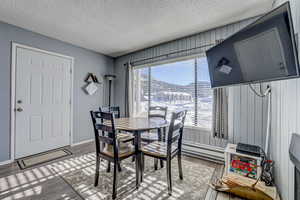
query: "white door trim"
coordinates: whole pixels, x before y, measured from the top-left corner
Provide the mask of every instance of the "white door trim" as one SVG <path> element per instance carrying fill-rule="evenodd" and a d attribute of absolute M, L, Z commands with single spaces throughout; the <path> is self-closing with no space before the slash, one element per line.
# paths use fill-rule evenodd
<path fill-rule="evenodd" d="M 11 140 L 10 143 L 10 160 L 15 160 L 15 139 L 16 135 L 15 130 L 15 108 L 16 76 L 16 56 L 17 48 L 22 48 L 47 54 L 62 57 L 68 59 L 71 61 L 71 83 L 70 94 L 71 98 L 70 109 L 70 132 L 69 145 L 73 145 L 73 98 L 74 72 L 74 58 L 72 57 L 53 52 L 40 49 L 28 46 L 14 42 L 11 43 L 12 46 L 11 53 L 11 98 L 10 115 L 11 113 L 10 120 L 11 120 L 10 127 Z"/>

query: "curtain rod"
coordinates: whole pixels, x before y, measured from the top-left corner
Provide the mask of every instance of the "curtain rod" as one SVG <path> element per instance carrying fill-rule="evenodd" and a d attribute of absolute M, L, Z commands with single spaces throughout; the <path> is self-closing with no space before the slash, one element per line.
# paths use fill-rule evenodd
<path fill-rule="evenodd" d="M 222 39 L 218 40 L 217 39 L 215 43 L 212 43 L 204 45 L 201 46 L 188 49 L 176 51 L 169 53 L 153 57 L 149 58 L 142 59 L 131 62 L 132 64 L 140 62 L 144 62 L 145 61 L 159 58 L 164 57 L 169 57 L 171 55 L 180 53 L 194 50 L 207 47 L 212 46 L 213 46 L 222 42 L 224 40 Z M 128 63 L 125 63 L 124 66 L 128 65 Z"/>

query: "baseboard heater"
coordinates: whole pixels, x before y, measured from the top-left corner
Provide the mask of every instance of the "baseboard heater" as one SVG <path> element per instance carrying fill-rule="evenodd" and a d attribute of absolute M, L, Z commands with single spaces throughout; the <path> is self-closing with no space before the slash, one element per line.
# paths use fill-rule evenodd
<path fill-rule="evenodd" d="M 201 144 L 183 143 L 182 152 L 186 155 L 203 159 L 219 163 L 224 163 L 224 148 L 213 146 Z"/>

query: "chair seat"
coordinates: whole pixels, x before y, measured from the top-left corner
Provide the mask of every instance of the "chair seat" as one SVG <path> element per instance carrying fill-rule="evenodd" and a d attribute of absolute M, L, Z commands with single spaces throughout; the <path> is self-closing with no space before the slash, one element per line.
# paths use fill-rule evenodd
<path fill-rule="evenodd" d="M 128 142 L 134 140 L 134 136 L 132 134 L 124 132 L 119 133 L 117 135 L 117 139 L 121 142 Z"/>
<path fill-rule="evenodd" d="M 144 141 L 149 142 L 158 141 L 158 135 L 157 131 L 146 131 L 148 132 L 143 132 L 141 135 L 141 140 Z"/>
<path fill-rule="evenodd" d="M 167 157 L 167 144 L 168 143 L 159 141 L 155 141 L 151 143 L 146 145 L 142 146 L 141 150 L 144 154 L 151 155 L 159 157 Z M 172 153 L 177 150 L 177 145 L 175 144 L 173 144 L 171 149 L 171 153 Z"/>
<path fill-rule="evenodd" d="M 119 158 L 127 157 L 132 155 L 135 154 L 135 149 L 133 145 L 129 144 L 127 147 L 121 148 L 119 150 Z M 113 158 L 114 156 L 114 152 L 113 147 L 114 146 L 110 145 L 106 147 L 105 147 L 103 151 L 100 153 L 102 153 L 108 156 Z"/>

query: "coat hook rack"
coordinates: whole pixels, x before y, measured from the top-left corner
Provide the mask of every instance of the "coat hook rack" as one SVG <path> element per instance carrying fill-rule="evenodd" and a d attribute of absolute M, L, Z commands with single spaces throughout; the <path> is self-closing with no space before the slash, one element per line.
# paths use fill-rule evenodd
<path fill-rule="evenodd" d="M 92 73 L 88 73 L 88 74 L 84 81 L 87 83 L 94 82 L 95 83 L 99 83 L 97 76 Z"/>

